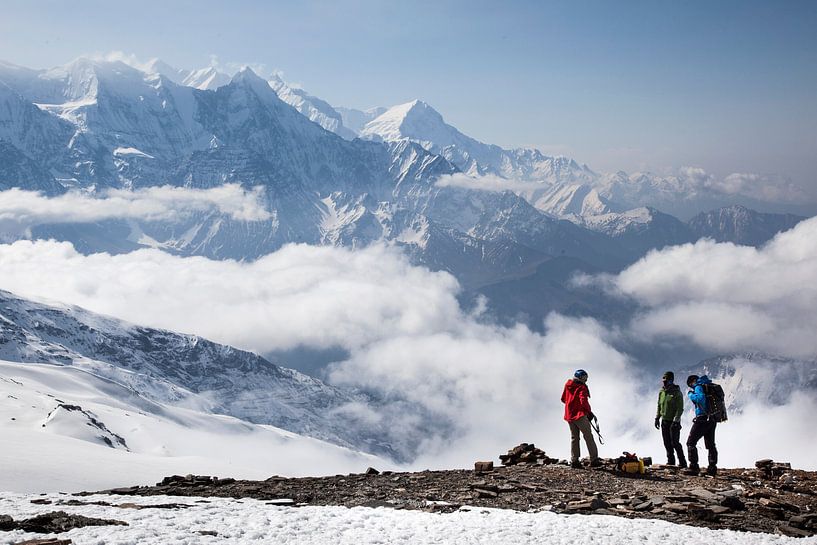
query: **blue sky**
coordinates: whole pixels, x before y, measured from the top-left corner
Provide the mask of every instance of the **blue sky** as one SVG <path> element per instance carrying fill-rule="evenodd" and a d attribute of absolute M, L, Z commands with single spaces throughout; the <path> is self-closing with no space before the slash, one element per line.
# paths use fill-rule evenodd
<path fill-rule="evenodd" d="M 565 153 L 599 170 L 700 166 L 717 174 L 748 172 L 783 174 L 806 186 L 817 186 L 817 1 L 632 1 L 414 1 L 398 2 L 370 0 L 293 2 L 144 0 L 136 2 L 6 0 L 0 9 L 0 59 L 37 68 L 61 64 L 80 55 L 120 50 L 144 59 L 157 56 L 176 66 L 197 67 L 208 64 L 212 54 L 224 65 L 247 63 L 284 72 L 284 77 L 333 104 L 365 108 L 422 98 L 438 109 L 448 121 L 477 139 L 506 146 L 535 146 L 552 153 Z"/>

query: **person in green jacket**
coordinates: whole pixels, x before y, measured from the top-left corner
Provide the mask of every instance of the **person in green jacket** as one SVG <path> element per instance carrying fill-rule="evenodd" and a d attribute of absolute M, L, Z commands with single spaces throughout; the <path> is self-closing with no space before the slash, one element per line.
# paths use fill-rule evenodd
<path fill-rule="evenodd" d="M 677 453 L 679 468 L 686 468 L 687 464 L 682 445 L 680 444 L 681 418 L 684 404 L 683 395 L 679 388 L 674 382 L 674 372 L 668 371 L 662 376 L 663 386 L 659 392 L 656 415 L 654 424 L 656 429 L 661 429 L 664 444 L 667 454 L 668 465 L 675 465 L 676 460 L 675 455 Z"/>

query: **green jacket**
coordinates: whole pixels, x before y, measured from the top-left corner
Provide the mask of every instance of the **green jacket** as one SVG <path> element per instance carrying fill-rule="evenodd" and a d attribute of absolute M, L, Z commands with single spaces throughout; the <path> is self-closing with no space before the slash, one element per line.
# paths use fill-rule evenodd
<path fill-rule="evenodd" d="M 659 393 L 658 399 L 656 416 L 666 421 L 674 421 L 679 422 L 683 413 L 684 400 L 680 389 L 677 385 L 673 384 L 666 388 L 662 388 Z"/>

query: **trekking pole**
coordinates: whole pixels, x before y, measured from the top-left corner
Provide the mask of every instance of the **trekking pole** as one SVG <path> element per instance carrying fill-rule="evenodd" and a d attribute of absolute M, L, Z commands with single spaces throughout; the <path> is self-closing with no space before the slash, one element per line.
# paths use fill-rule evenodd
<path fill-rule="evenodd" d="M 603 445 L 604 443 L 603 438 L 600 432 L 600 428 L 598 424 L 598 420 L 597 417 L 594 421 L 590 421 L 591 427 L 596 433 L 598 435 L 599 443 Z"/>

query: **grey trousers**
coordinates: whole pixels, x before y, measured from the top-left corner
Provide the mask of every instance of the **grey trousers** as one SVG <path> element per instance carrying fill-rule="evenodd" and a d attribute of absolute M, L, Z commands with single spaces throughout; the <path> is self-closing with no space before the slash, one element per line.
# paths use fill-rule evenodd
<path fill-rule="evenodd" d="M 577 462 L 580 458 L 580 440 L 579 433 L 583 435 L 589 452 L 590 460 L 593 461 L 598 459 L 598 450 L 592 434 L 591 424 L 587 416 L 583 416 L 575 421 L 568 422 L 571 434 L 571 462 Z"/>

